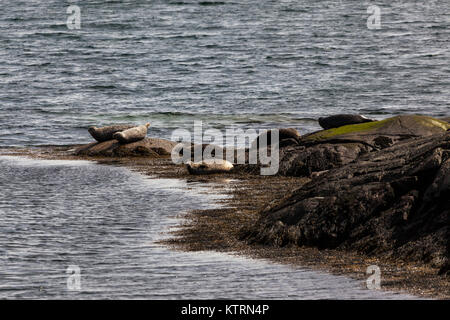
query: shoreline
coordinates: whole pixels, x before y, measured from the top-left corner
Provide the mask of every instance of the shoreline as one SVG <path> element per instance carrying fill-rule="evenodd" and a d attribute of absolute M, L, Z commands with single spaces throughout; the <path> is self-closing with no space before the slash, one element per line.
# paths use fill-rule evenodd
<path fill-rule="evenodd" d="M 230 195 L 219 201 L 222 208 L 191 211 L 180 216 L 184 220 L 176 229 L 170 232 L 171 237 L 158 242 L 175 250 L 188 251 L 215 251 L 262 259 L 281 264 L 299 266 L 336 275 L 344 275 L 361 281 L 361 285 L 365 285 L 366 268 L 371 265 L 378 265 L 381 270 L 381 286 L 383 290 L 414 295 L 419 298 L 450 299 L 450 284 L 446 277 L 437 275 L 437 270 L 428 266 L 370 257 L 350 251 L 327 249 L 320 250 L 312 247 L 297 247 L 291 246 L 279 247 L 248 244 L 240 239 L 241 226 L 254 224 L 259 217 L 258 212 L 262 209 L 279 201 L 294 188 L 302 187 L 310 178 L 274 176 L 262 176 L 238 173 L 222 175 L 190 176 L 185 168 L 172 164 L 169 158 L 130 157 L 124 158 L 77 156 L 68 153 L 75 146 L 45 146 L 22 148 L 0 148 L 0 155 L 21 156 L 39 159 L 56 160 L 89 160 L 104 164 L 119 165 L 148 176 L 159 178 L 174 178 L 213 184 L 209 186 L 213 192 Z"/>

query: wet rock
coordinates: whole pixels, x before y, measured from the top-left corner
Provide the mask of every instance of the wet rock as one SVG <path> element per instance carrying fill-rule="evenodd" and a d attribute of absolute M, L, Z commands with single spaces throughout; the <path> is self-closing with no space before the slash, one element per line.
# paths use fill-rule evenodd
<path fill-rule="evenodd" d="M 439 120 L 445 121 L 449 123 L 450 123 L 450 117 L 443 117 L 438 119 L 441 119 Z"/>
<path fill-rule="evenodd" d="M 279 143 L 285 146 L 287 145 L 298 144 L 298 141 L 300 137 L 300 135 L 296 129 L 292 128 L 281 128 L 276 130 L 278 130 L 278 137 Z M 272 131 L 274 130 L 268 130 L 262 133 L 253 141 L 251 146 L 254 148 L 259 148 L 260 140 L 265 138 L 266 144 L 268 146 L 272 145 Z"/>
<path fill-rule="evenodd" d="M 330 169 L 341 166 L 353 161 L 361 155 L 369 152 L 374 149 L 372 148 L 360 143 L 343 143 L 339 144 L 329 143 L 324 143 L 322 144 L 307 146 L 293 146 L 282 148 L 280 148 L 280 163 L 278 172 L 280 175 L 291 176 L 310 176 L 313 172 L 329 170 Z"/>
<path fill-rule="evenodd" d="M 143 156 L 158 157 L 169 157 L 173 148 L 177 143 L 168 140 L 156 138 L 146 138 L 136 142 L 125 144 L 121 144 L 116 140 L 109 140 L 109 141 L 93 143 L 79 147 L 73 152 L 77 155 L 84 156 L 95 156 L 118 157 Z"/>
<path fill-rule="evenodd" d="M 190 174 L 198 175 L 203 174 L 225 173 L 229 172 L 233 169 L 233 165 L 231 162 L 224 160 L 220 160 L 209 159 L 199 162 L 190 162 L 186 164 L 187 169 Z"/>
<path fill-rule="evenodd" d="M 401 261 L 413 261 L 428 264 L 441 270 L 440 274 L 448 274 L 448 261 L 450 202 L 450 134 L 441 129 L 440 133 L 423 137 L 414 137 L 398 142 L 387 148 L 373 151 L 343 166 L 324 172 L 277 204 L 271 206 L 260 213 L 261 217 L 256 224 L 242 230 L 242 239 L 252 243 L 280 246 L 292 245 L 353 250 L 370 255 L 384 257 Z"/>

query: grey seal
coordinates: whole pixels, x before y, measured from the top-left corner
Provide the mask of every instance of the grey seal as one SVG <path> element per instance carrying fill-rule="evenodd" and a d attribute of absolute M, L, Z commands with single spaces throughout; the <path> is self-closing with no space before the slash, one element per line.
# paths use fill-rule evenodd
<path fill-rule="evenodd" d="M 113 135 L 118 132 L 126 130 L 134 127 L 134 125 L 113 125 L 111 126 L 107 126 L 98 128 L 94 126 L 88 128 L 88 131 L 95 140 L 99 142 L 103 142 L 108 141 L 113 139 Z"/>
<path fill-rule="evenodd" d="M 200 162 L 188 162 L 186 165 L 187 169 L 190 174 L 205 174 L 222 173 L 231 171 L 233 168 L 233 164 L 226 160 L 208 159 Z"/>
<path fill-rule="evenodd" d="M 122 144 L 130 143 L 142 140 L 146 137 L 148 129 L 151 123 L 147 123 L 147 124 L 134 127 L 120 132 L 116 132 L 113 136 L 113 138 L 117 140 Z"/>

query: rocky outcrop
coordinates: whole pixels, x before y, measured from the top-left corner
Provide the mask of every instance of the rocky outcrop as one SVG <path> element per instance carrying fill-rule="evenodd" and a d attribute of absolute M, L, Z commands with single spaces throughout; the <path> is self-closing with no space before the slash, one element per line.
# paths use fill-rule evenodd
<path fill-rule="evenodd" d="M 93 143 L 79 147 L 75 150 L 74 154 L 81 156 L 125 157 L 139 156 L 162 157 L 169 157 L 173 148 L 177 143 L 168 140 L 156 138 L 146 138 L 136 142 L 126 144 L 122 144 L 115 140 L 111 140 L 103 142 L 99 142 Z"/>
<path fill-rule="evenodd" d="M 428 127 L 411 128 L 394 126 L 390 132 L 382 131 L 383 135 L 391 137 L 396 143 L 389 147 L 372 150 L 369 154 L 362 155 L 352 163 L 324 172 L 277 204 L 263 211 L 257 224 L 242 230 L 242 238 L 251 243 L 255 243 L 278 246 L 292 245 L 355 250 L 365 254 L 388 257 L 394 259 L 423 262 L 440 269 L 441 273 L 449 273 L 450 179 L 450 132 L 445 132 L 443 127 L 438 134 L 430 135 L 437 130 L 434 126 Z M 411 137 L 401 140 L 402 135 L 412 135 L 418 132 L 426 137 Z M 373 143 L 368 134 L 364 140 L 369 143 Z M 404 123 L 401 117 L 397 123 Z"/>

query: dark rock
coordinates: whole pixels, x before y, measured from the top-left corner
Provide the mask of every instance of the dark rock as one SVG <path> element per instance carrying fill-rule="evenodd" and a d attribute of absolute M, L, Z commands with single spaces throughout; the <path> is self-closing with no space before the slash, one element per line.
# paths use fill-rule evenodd
<path fill-rule="evenodd" d="M 439 120 L 445 121 L 449 123 L 450 123 L 450 117 L 443 117 L 438 119 L 441 119 Z"/>
<path fill-rule="evenodd" d="M 322 128 L 327 129 L 336 128 L 347 125 L 356 124 L 375 121 L 360 115 L 348 114 L 340 114 L 338 115 L 334 115 L 327 117 L 322 117 L 318 119 L 319 124 Z"/>
<path fill-rule="evenodd" d="M 280 148 L 280 164 L 278 173 L 281 175 L 290 176 L 309 176 L 314 172 L 327 170 L 344 165 L 355 160 L 356 158 L 373 150 L 372 148 L 360 143 L 342 143 L 340 144 L 326 143 L 309 146 L 292 146 L 284 148 Z"/>
<path fill-rule="evenodd" d="M 374 139 L 374 145 L 379 147 L 382 149 L 389 147 L 393 144 L 393 140 L 391 138 L 384 136 L 378 136 L 378 137 Z"/>
<path fill-rule="evenodd" d="M 113 135 L 113 139 L 117 140 L 122 144 L 126 144 L 139 141 L 142 140 L 146 137 L 148 129 L 151 123 L 147 123 L 147 124 L 134 127 L 123 131 L 117 132 Z"/>
<path fill-rule="evenodd" d="M 277 129 L 279 133 L 279 141 L 280 145 L 283 141 L 283 145 L 292 144 L 298 144 L 298 141 L 300 137 L 300 135 L 296 129 L 292 128 L 279 128 L 281 129 Z M 263 137 L 266 139 L 267 145 L 268 146 L 272 145 L 272 130 L 267 130 L 259 135 L 252 143 L 252 147 L 257 148 L 259 148 L 259 142 Z M 288 140 L 288 142 L 286 141 L 284 140 Z"/>
<path fill-rule="evenodd" d="M 192 162 L 186 163 L 186 167 L 189 173 L 194 175 L 211 174 L 222 173 L 226 173 L 230 172 L 233 168 L 232 163 L 225 160 L 205 160 L 197 163 Z"/>

